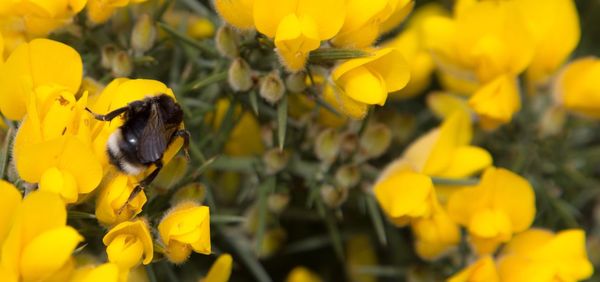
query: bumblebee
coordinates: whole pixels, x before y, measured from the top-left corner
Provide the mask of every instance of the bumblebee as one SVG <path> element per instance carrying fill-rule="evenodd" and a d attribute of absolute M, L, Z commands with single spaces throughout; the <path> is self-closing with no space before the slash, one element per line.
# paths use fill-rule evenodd
<path fill-rule="evenodd" d="M 162 157 L 168 146 L 178 138 L 184 138 L 183 150 L 188 158 L 187 150 L 189 143 L 190 133 L 181 127 L 183 120 L 183 112 L 179 104 L 171 97 L 165 94 L 158 95 L 146 97 L 145 99 L 134 101 L 121 108 L 116 109 L 104 115 L 97 114 L 86 108 L 98 121 L 110 121 L 119 116 L 123 117 L 124 123 L 110 135 L 107 144 L 107 153 L 111 164 L 124 173 L 130 175 L 140 175 L 152 165 L 156 166 L 154 170 L 138 183 L 119 212 L 138 194 L 153 181 L 163 167 Z"/>

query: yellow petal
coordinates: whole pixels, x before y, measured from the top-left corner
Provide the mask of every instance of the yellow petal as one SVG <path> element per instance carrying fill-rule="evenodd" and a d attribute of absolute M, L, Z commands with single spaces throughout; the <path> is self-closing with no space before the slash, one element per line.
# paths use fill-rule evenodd
<path fill-rule="evenodd" d="M 448 168 L 439 176 L 453 178 L 460 178 L 469 176 L 486 168 L 492 165 L 492 157 L 490 153 L 483 148 L 472 146 L 461 146 L 454 150 L 451 161 Z"/>
<path fill-rule="evenodd" d="M 515 113 L 520 110 L 521 104 L 517 83 L 514 77 L 503 75 L 483 86 L 477 91 L 473 95 L 469 100 L 469 104 L 474 111 L 478 114 L 481 119 L 481 125 L 486 129 L 494 129 L 500 125 L 504 124 L 510 121 Z"/>
<path fill-rule="evenodd" d="M 500 168 L 496 169 L 487 169 L 481 181 L 481 185 L 489 186 L 494 196 L 492 199 L 492 206 L 505 212 L 510 219 L 512 226 L 514 232 L 520 232 L 525 230 L 531 225 L 535 216 L 535 195 L 532 187 L 526 179 L 505 169 Z"/>
<path fill-rule="evenodd" d="M 0 179 L 0 247 L 5 239 L 13 223 L 15 214 L 21 203 L 21 195 L 15 186 L 8 182 Z"/>
<path fill-rule="evenodd" d="M 360 66 L 346 73 L 338 79 L 338 83 L 343 90 L 344 88 L 344 93 L 354 100 L 367 104 L 376 104 L 383 105 L 387 98 L 387 88 L 385 82 L 379 73 L 375 72 L 364 66 Z"/>
<path fill-rule="evenodd" d="M 318 48 L 320 44 L 316 23 L 312 17 L 308 16 L 303 16 L 299 18 L 294 14 L 289 14 L 282 19 L 277 29 L 275 37 L 275 46 L 277 47 L 277 51 L 283 60 L 284 65 L 293 72 L 301 70 L 304 66 L 309 52 Z"/>
<path fill-rule="evenodd" d="M 206 282 L 227 282 L 230 276 L 232 267 L 232 263 L 233 261 L 231 255 L 227 254 L 221 254 L 218 258 L 213 264 L 205 278 L 201 281 Z"/>
<path fill-rule="evenodd" d="M 112 263 L 105 263 L 98 266 L 88 271 L 81 277 L 76 277 L 72 282 L 117 282 L 119 278 L 119 269 L 117 265 Z"/>
<path fill-rule="evenodd" d="M 304 267 L 298 266 L 293 269 L 290 272 L 287 277 L 285 281 L 288 282 L 320 282 L 322 281 L 320 277 L 316 274 L 308 269 Z"/>
<path fill-rule="evenodd" d="M 61 268 L 67 261 L 75 248 L 83 239 L 74 228 L 68 226 L 64 226 L 45 231 L 33 239 L 23 250 L 20 270 L 25 280 L 36 280 L 45 278 Z"/>
<path fill-rule="evenodd" d="M 73 203 L 77 201 L 78 192 L 77 187 L 76 181 L 72 174 L 67 171 L 62 171 L 55 167 L 51 167 L 42 174 L 39 185 L 39 191 L 46 191 L 55 193 L 61 196 L 66 203 Z"/>
<path fill-rule="evenodd" d="M 210 230 L 209 209 L 205 206 L 199 206 L 190 202 L 184 202 L 173 208 L 161 222 L 158 227 L 160 236 L 163 242 L 168 245 L 172 240 L 191 245 L 194 251 L 205 254 L 210 254 Z"/>
<path fill-rule="evenodd" d="M 122 269 L 130 269 L 137 265 L 142 261 L 142 257 L 144 252 L 142 243 L 139 238 L 133 235 L 129 234 L 121 234 L 114 237 L 106 247 L 106 251 L 109 261 L 118 265 Z"/>
<path fill-rule="evenodd" d="M 504 212 L 495 210 L 481 210 L 475 212 L 470 221 L 468 227 L 470 234 L 476 235 L 477 237 L 486 238 L 500 237 L 501 236 L 510 238 L 512 232 L 512 228 L 510 220 Z"/>
<path fill-rule="evenodd" d="M 443 119 L 448 117 L 455 111 L 463 111 L 468 113 L 470 110 L 467 104 L 467 101 L 462 97 L 446 92 L 434 92 L 427 95 L 427 103 L 428 107 L 438 118 Z"/>
<path fill-rule="evenodd" d="M 296 8 L 299 4 L 300 0 L 281 1 L 259 0 L 254 0 L 254 8 L 253 13 L 254 23 L 258 31 L 270 37 L 275 37 L 279 24 L 283 19 L 285 17 L 296 12 Z"/>
<path fill-rule="evenodd" d="M 329 39 L 336 35 L 342 26 L 346 16 L 346 1 L 342 0 L 330 0 L 326 1 L 314 0 L 299 0 L 296 12 L 300 17 L 305 16 L 310 16 L 315 21 L 318 31 L 319 39 L 324 40 Z M 283 0 L 278 2 L 284 2 Z M 295 2 L 294 0 L 289 2 Z"/>
<path fill-rule="evenodd" d="M 37 191 L 28 194 L 22 202 L 21 209 L 18 220 L 22 223 L 21 229 L 23 233 L 21 237 L 24 243 L 26 244 L 40 234 L 48 230 L 65 226 L 67 218 L 65 204 L 58 195 L 49 192 Z M 40 217 L 40 213 L 44 215 L 44 217 Z"/>
<path fill-rule="evenodd" d="M 413 10 L 416 1 L 409 0 L 409 1 L 404 0 L 399 2 L 395 10 L 385 21 L 381 23 L 380 27 L 381 31 L 380 30 L 381 34 L 387 33 L 400 25 Z M 423 10 L 422 6 L 419 10 Z"/>
<path fill-rule="evenodd" d="M 20 45 L 10 56 L 0 70 L 0 109 L 9 119 L 21 119 L 25 112 L 25 103 L 30 89 L 45 84 L 52 84 L 59 85 L 66 88 L 69 92 L 73 93 L 77 92 L 81 83 L 83 67 L 81 59 L 78 53 L 72 48 L 62 43 L 45 39 L 35 39 L 29 43 Z"/>
<path fill-rule="evenodd" d="M 463 270 L 449 278 L 447 282 L 497 282 L 501 281 L 495 265 L 495 263 L 491 256 L 484 256 Z"/>
<path fill-rule="evenodd" d="M 254 0 L 216 0 L 214 2 L 215 8 L 221 17 L 228 23 L 238 28 L 243 29 L 250 29 L 254 27 L 253 14 L 253 10 Z"/>
<path fill-rule="evenodd" d="M 344 94 L 342 90 L 338 87 L 329 83 L 324 86 L 323 94 L 323 98 L 329 105 L 333 106 L 336 110 L 345 115 L 351 118 L 356 119 L 362 119 L 366 115 L 368 106 L 364 103 L 361 103 L 355 100 Z"/>
<path fill-rule="evenodd" d="M 435 197 L 433 189 L 433 185 L 430 178 L 424 175 L 405 170 L 390 176 L 378 182 L 373 189 L 377 200 L 388 217 L 393 219 L 402 217 L 415 218 L 429 216 L 435 204 Z"/>
<path fill-rule="evenodd" d="M 115 260 L 119 260 L 123 259 L 123 263 L 130 266 L 125 268 L 130 268 L 140 261 L 142 252 L 144 256 L 143 263 L 148 264 L 153 260 L 153 243 L 147 223 L 143 219 L 138 219 L 133 221 L 126 221 L 119 224 L 112 228 L 103 238 L 103 243 L 107 246 L 112 245 L 115 240 L 119 240 L 111 248 L 110 254 L 107 247 L 107 250 L 110 259 L 111 254 Z M 120 253 L 127 253 L 124 258 L 120 258 Z M 116 263 L 121 266 L 121 263 Z M 111 260 L 113 262 L 117 261 Z"/>
<path fill-rule="evenodd" d="M 439 136 L 432 147 L 428 155 L 429 156 L 423 168 L 422 172 L 431 176 L 442 175 L 446 169 L 447 170 L 452 163 L 452 152 L 461 146 L 468 144 L 472 137 L 472 131 L 470 118 L 467 113 L 460 111 L 456 111 L 444 121 L 440 127 Z"/>
<path fill-rule="evenodd" d="M 445 211 L 441 209 L 437 209 L 430 218 L 423 218 L 415 220 L 411 225 L 413 232 L 416 236 L 415 247 L 417 254 L 422 258 L 426 260 L 434 260 L 438 258 L 454 248 L 459 244 L 461 236 L 459 226 L 451 220 Z"/>
<path fill-rule="evenodd" d="M 567 110 L 577 113 L 596 118 L 600 117 L 598 110 L 600 107 L 600 92 L 598 88 L 597 79 L 600 75 L 600 61 L 594 57 L 587 57 L 575 60 L 565 67 L 558 79 L 555 90 L 556 98 L 560 104 L 561 102 Z"/>

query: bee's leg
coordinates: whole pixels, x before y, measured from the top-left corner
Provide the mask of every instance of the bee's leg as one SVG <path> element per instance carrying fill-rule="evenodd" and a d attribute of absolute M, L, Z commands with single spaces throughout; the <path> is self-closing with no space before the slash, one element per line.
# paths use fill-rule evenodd
<path fill-rule="evenodd" d="M 179 129 L 181 130 L 176 131 L 174 135 L 173 134 L 173 139 L 177 137 L 179 137 L 183 138 L 184 141 L 183 148 L 186 159 L 188 160 L 190 159 L 189 152 L 190 133 L 189 131 L 184 129 Z"/>
<path fill-rule="evenodd" d="M 105 115 L 97 114 L 93 112 L 88 108 L 84 108 L 93 115 L 95 119 L 102 121 L 110 121 L 125 112 L 129 110 L 129 106 L 124 106 L 126 107 L 119 108 L 114 110 L 110 112 Z"/>
<path fill-rule="evenodd" d="M 154 180 L 162 168 L 163 164 L 161 160 L 158 160 L 158 161 L 154 163 L 156 167 L 149 175 L 142 180 L 140 182 L 137 186 L 133 189 L 128 198 L 121 208 L 120 207 L 116 214 L 120 214 L 123 210 L 138 194 Z"/>

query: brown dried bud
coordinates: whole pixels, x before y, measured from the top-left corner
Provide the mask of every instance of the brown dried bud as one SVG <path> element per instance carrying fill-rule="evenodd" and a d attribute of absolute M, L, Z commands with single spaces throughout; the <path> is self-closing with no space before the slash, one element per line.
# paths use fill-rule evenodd
<path fill-rule="evenodd" d="M 253 85 L 253 83 L 251 75 L 252 71 L 250 67 L 246 61 L 242 58 L 235 58 L 232 62 L 228 70 L 228 81 L 231 88 L 235 91 L 247 91 L 251 89 Z"/>
<path fill-rule="evenodd" d="M 360 151 L 362 156 L 366 159 L 375 158 L 380 156 L 387 150 L 391 143 L 392 134 L 390 129 L 386 125 L 379 123 L 375 123 L 373 124 L 369 124 L 360 139 Z"/>
<path fill-rule="evenodd" d="M 314 149 L 316 155 L 319 159 L 327 164 L 333 163 L 337 157 L 339 151 L 340 145 L 340 134 L 334 129 L 329 128 L 320 132 L 315 140 Z"/>
<path fill-rule="evenodd" d="M 223 25 L 218 29 L 215 37 L 215 41 L 216 47 L 218 51 L 222 56 L 230 58 L 235 58 L 239 56 L 239 46 L 238 48 L 239 40 L 239 36 L 235 30 L 229 26 Z"/>
<path fill-rule="evenodd" d="M 273 71 L 261 79 L 259 93 L 261 97 L 271 104 L 275 104 L 282 98 L 285 93 L 285 87 L 283 82 L 280 77 L 279 72 Z"/>
<path fill-rule="evenodd" d="M 114 77 L 127 77 L 132 74 L 133 68 L 133 62 L 131 58 L 127 52 L 123 51 L 118 51 L 114 56 L 112 62 L 111 70 Z"/>
<path fill-rule="evenodd" d="M 131 46 L 134 51 L 135 55 L 140 55 L 152 48 L 154 44 L 156 37 L 156 28 L 152 18 L 147 14 L 142 14 L 138 19 L 135 24 L 132 31 L 131 38 Z"/>
<path fill-rule="evenodd" d="M 263 161 L 266 167 L 266 174 L 275 174 L 282 170 L 287 164 L 289 160 L 289 153 L 283 150 L 280 150 L 276 148 L 272 148 L 265 152 L 263 156 Z"/>
<path fill-rule="evenodd" d="M 305 73 L 301 71 L 301 72 L 292 73 L 286 77 L 285 83 L 288 90 L 293 93 L 299 93 L 303 92 L 306 88 L 307 87 L 306 82 L 306 75 Z"/>

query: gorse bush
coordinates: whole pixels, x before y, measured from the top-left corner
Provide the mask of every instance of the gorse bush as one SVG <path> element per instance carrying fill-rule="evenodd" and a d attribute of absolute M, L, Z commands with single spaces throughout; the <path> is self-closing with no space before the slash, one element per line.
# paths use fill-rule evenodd
<path fill-rule="evenodd" d="M 343 281 L 579 281 L 596 278 L 593 266 L 600 264 L 600 172 L 599 168 L 600 60 L 596 58 L 593 23 L 600 12 L 598 1 L 548 0 L 467 0 L 443 1 L 374 0 L 12 0 L 0 2 L 0 177 L 0 281 Z"/>

